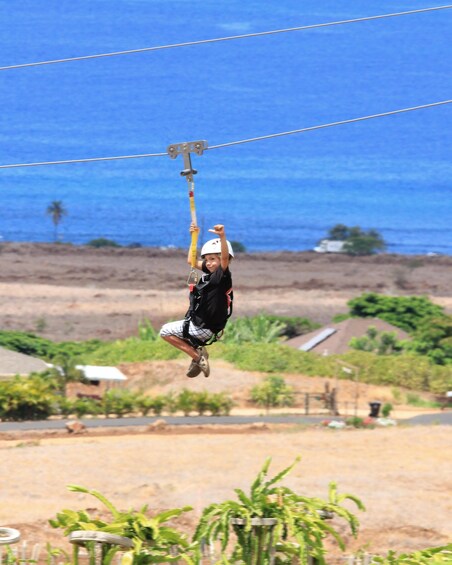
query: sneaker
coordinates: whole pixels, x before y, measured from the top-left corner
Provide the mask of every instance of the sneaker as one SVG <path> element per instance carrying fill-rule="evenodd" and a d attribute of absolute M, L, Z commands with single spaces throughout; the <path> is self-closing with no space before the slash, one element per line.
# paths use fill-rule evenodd
<path fill-rule="evenodd" d="M 205 357 L 207 360 L 209 357 L 209 355 L 206 347 L 202 346 L 200 347 L 198 347 L 197 350 L 201 356 Z"/>
<path fill-rule="evenodd" d="M 205 378 L 209 377 L 210 373 L 210 369 L 208 361 L 208 356 L 202 355 L 202 353 L 196 364 L 204 374 Z"/>
<path fill-rule="evenodd" d="M 201 372 L 201 368 L 195 360 L 192 360 L 188 370 L 186 374 L 187 377 L 192 378 L 197 377 Z"/>

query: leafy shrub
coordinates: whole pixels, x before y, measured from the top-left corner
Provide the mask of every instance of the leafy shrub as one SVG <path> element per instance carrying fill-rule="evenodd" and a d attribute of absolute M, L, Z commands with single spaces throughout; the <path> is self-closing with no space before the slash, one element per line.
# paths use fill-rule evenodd
<path fill-rule="evenodd" d="M 137 338 L 127 338 L 129 339 L 105 343 L 92 352 L 85 355 L 84 360 L 87 364 L 104 365 L 110 365 L 115 366 L 121 363 L 128 362 L 139 362 L 149 360 L 163 360 L 174 359 L 183 355 L 183 354 L 163 340 L 149 341 L 144 341 Z"/>
<path fill-rule="evenodd" d="M 231 240 L 231 245 L 234 251 L 234 253 L 239 253 L 246 252 L 246 248 L 244 244 L 238 241 L 233 240 L 232 242 Z"/>
<path fill-rule="evenodd" d="M 145 341 L 156 341 L 159 337 L 159 331 L 155 330 L 151 323 L 149 319 L 144 319 L 139 323 L 138 330 L 138 335 L 140 340 Z"/>
<path fill-rule="evenodd" d="M 93 399 L 84 398 L 80 398 L 72 402 L 72 411 L 78 418 L 82 418 L 87 415 L 98 415 L 102 413 L 102 407 L 100 402 Z"/>
<path fill-rule="evenodd" d="M 101 237 L 99 238 L 93 239 L 89 241 L 86 245 L 89 246 L 96 248 L 109 247 L 120 247 L 122 246 L 113 240 Z"/>
<path fill-rule="evenodd" d="M 133 548 L 123 556 L 122 563 L 144 564 L 151 563 L 168 563 L 175 561 L 173 550 L 185 561 L 193 563 L 184 553 L 190 548 L 186 535 L 164 524 L 170 520 L 178 517 L 183 513 L 193 509 L 189 506 L 165 511 L 152 517 L 147 516 L 148 507 L 144 506 L 140 511 L 132 510 L 121 512 L 104 496 L 96 490 L 92 490 L 76 485 L 69 485 L 68 489 L 73 492 L 92 495 L 103 504 L 110 515 L 108 522 L 97 516 L 93 517 L 86 511 L 63 510 L 57 514 L 56 518 L 48 521 L 53 528 L 63 528 L 65 536 L 75 531 L 85 530 L 112 533 L 133 540 Z M 96 563 L 98 559 L 103 564 L 109 564 L 115 561 L 114 556 L 122 548 L 109 544 L 101 544 L 99 557 L 94 542 L 85 542 L 89 557 L 89 563 Z M 77 553 L 73 563 L 78 563 Z"/>
<path fill-rule="evenodd" d="M 358 337 L 354 337 L 349 341 L 349 346 L 355 349 L 362 351 L 374 352 L 379 355 L 398 354 L 403 350 L 403 343 L 397 339 L 397 335 L 396 332 L 378 331 L 375 326 L 370 326 L 364 336 Z"/>
<path fill-rule="evenodd" d="M 63 354 L 72 357 L 80 357 L 93 351 L 100 347 L 104 342 L 95 339 L 82 342 L 66 342 L 54 343 L 53 341 L 37 336 L 31 332 L 8 331 L 0 331 L 0 346 L 14 351 L 46 360 L 51 361 L 56 357 Z"/>
<path fill-rule="evenodd" d="M 398 554 L 394 551 L 389 551 L 387 557 L 377 556 L 373 556 L 372 563 L 379 565 L 444 565 L 452 563 L 452 543 L 447 545 L 438 547 L 430 548 L 410 553 L 406 553 Z"/>
<path fill-rule="evenodd" d="M 312 321 L 305 317 L 289 316 L 284 316 L 270 315 L 266 314 L 266 316 L 270 321 L 274 322 L 278 322 L 284 324 L 284 328 L 280 334 L 288 339 L 310 332 L 322 326 L 321 325 Z"/>
<path fill-rule="evenodd" d="M 15 331 L 0 331 L 0 346 L 23 354 L 41 358 L 44 359 L 49 359 L 56 354 L 57 350 L 56 344 L 49 340 L 39 337 L 32 333 Z"/>
<path fill-rule="evenodd" d="M 427 320 L 430 319 L 444 316 L 442 307 L 434 304 L 427 297 L 415 296 L 401 297 L 381 295 L 376 293 L 365 293 L 360 296 L 349 301 L 350 315 L 357 317 L 375 317 L 383 320 L 410 333 L 412 333 Z"/>
<path fill-rule="evenodd" d="M 56 406 L 53 383 L 37 375 L 24 378 L 18 376 L 9 381 L 4 382 L 0 382 L 0 419 L 7 421 L 36 420 L 46 419 L 54 413 Z"/>
<path fill-rule="evenodd" d="M 251 390 L 251 400 L 259 406 L 263 406 L 267 408 L 282 406 L 293 406 L 294 402 L 294 392 L 292 387 L 286 383 L 282 377 L 276 375 L 272 375 L 265 378 L 261 384 L 254 386 Z"/>
<path fill-rule="evenodd" d="M 270 563 L 298 563 L 306 565 L 311 561 L 309 555 L 313 556 L 319 564 L 325 564 L 325 554 L 324 539 L 331 535 L 344 550 L 345 544 L 338 530 L 325 523 L 325 514 L 342 518 L 356 538 L 359 523 L 357 518 L 341 504 L 348 499 L 356 504 L 359 509 L 364 510 L 364 506 L 358 498 L 352 495 L 339 495 L 335 482 L 329 484 L 329 496 L 326 500 L 300 495 L 285 486 L 277 485 L 293 468 L 299 459 L 272 478 L 267 476 L 271 459 L 268 458 L 252 484 L 249 493 L 236 489 L 237 500 L 227 500 L 223 502 L 210 504 L 204 509 L 194 535 L 194 541 L 206 540 L 208 544 L 215 539 L 221 542 L 221 553 L 217 563 L 265 564 Z M 260 520 L 274 520 L 274 528 L 266 527 Z M 236 544 L 229 544 L 232 533 L 236 535 Z M 275 557 L 274 548 L 279 554 Z"/>
<path fill-rule="evenodd" d="M 390 415 L 393 409 L 393 405 L 390 403 L 385 403 L 382 408 L 382 415 L 384 418 L 388 418 Z"/>
<path fill-rule="evenodd" d="M 369 255 L 385 249 L 386 245 L 381 235 L 377 230 L 373 229 L 365 231 L 359 226 L 349 227 L 343 224 L 338 224 L 329 230 L 328 235 L 328 240 L 345 241 L 344 250 L 348 255 Z"/>
<path fill-rule="evenodd" d="M 184 416 L 189 416 L 190 413 L 195 410 L 196 406 L 196 393 L 192 391 L 187 389 L 183 389 L 177 396 L 176 405 L 176 409 L 183 412 Z"/>
<path fill-rule="evenodd" d="M 452 364 L 452 316 L 448 316 L 442 316 L 438 318 L 430 318 L 422 320 L 419 324 L 414 334 L 412 341 L 406 344 L 406 348 L 419 354 L 428 356 L 435 364 L 446 365 Z"/>
<path fill-rule="evenodd" d="M 118 417 L 122 417 L 126 414 L 133 413 L 137 404 L 136 400 L 138 396 L 130 390 L 117 388 L 106 391 L 102 399 L 101 405 L 103 413 L 107 416 L 114 414 Z"/>
<path fill-rule="evenodd" d="M 237 318 L 229 323 L 223 339 L 224 343 L 241 343 L 245 342 L 256 343 L 269 343 L 277 341 L 282 334 L 285 327 L 283 323 L 277 320 L 272 320 L 264 314 L 257 315 L 259 316 Z"/>

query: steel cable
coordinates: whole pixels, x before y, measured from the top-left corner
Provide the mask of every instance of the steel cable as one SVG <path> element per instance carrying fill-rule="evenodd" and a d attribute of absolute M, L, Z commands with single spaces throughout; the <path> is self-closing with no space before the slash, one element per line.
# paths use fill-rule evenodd
<path fill-rule="evenodd" d="M 303 128 L 240 140 L 209 146 L 205 150 L 212 150 L 258 141 L 323 129 L 388 116 L 395 115 L 418 110 L 446 105 L 452 103 L 452 99 L 426 104 L 380 113 L 323 124 Z M 161 152 L 159 153 L 150 153 L 129 155 L 91 158 L 64 160 L 42 162 L 22 163 L 0 165 L 0 169 L 5 169 L 55 165 L 94 162 L 121 160 L 142 158 L 168 156 L 168 152 Z"/>
<path fill-rule="evenodd" d="M 452 4 L 407 11 L 336 21 L 274 30 L 209 39 L 157 46 L 134 49 L 105 53 L 73 57 L 28 63 L 4 66 L 0 67 L 0 71 L 55 64 L 79 61 L 93 59 L 119 56 L 168 49 L 215 43 L 226 41 L 271 35 L 322 28 L 341 25 L 382 19 L 414 14 L 430 12 L 452 8 Z"/>

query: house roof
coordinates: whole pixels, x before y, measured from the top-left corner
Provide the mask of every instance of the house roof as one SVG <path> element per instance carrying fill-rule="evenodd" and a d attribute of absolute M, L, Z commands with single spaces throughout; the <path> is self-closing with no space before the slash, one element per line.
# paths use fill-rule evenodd
<path fill-rule="evenodd" d="M 33 372 L 41 372 L 47 369 L 48 365 L 40 359 L 36 358 L 0 347 L 0 377 L 11 377 L 17 375 L 26 376 Z"/>
<path fill-rule="evenodd" d="M 376 327 L 379 332 L 386 331 L 395 332 L 398 339 L 401 340 L 409 339 L 409 335 L 402 330 L 384 321 L 377 318 L 350 318 L 338 323 L 332 323 L 314 331 L 291 339 L 286 341 L 285 344 L 304 351 L 311 351 L 323 355 L 341 354 L 351 350 L 348 344 L 353 337 L 360 337 L 364 336 L 370 326 Z"/>
<path fill-rule="evenodd" d="M 108 381 L 124 381 L 128 379 L 120 370 L 115 367 L 103 366 L 80 365 L 76 365 L 76 368 L 80 370 L 84 373 L 86 379 L 94 381 Z"/>

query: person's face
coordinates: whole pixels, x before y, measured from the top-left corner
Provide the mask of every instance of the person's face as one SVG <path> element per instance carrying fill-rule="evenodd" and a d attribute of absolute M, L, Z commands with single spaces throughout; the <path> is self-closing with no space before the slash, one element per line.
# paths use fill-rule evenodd
<path fill-rule="evenodd" d="M 220 255 L 216 254 L 206 254 L 204 258 L 206 264 L 206 268 L 212 273 L 213 272 L 220 266 L 221 262 L 221 260 Z"/>

